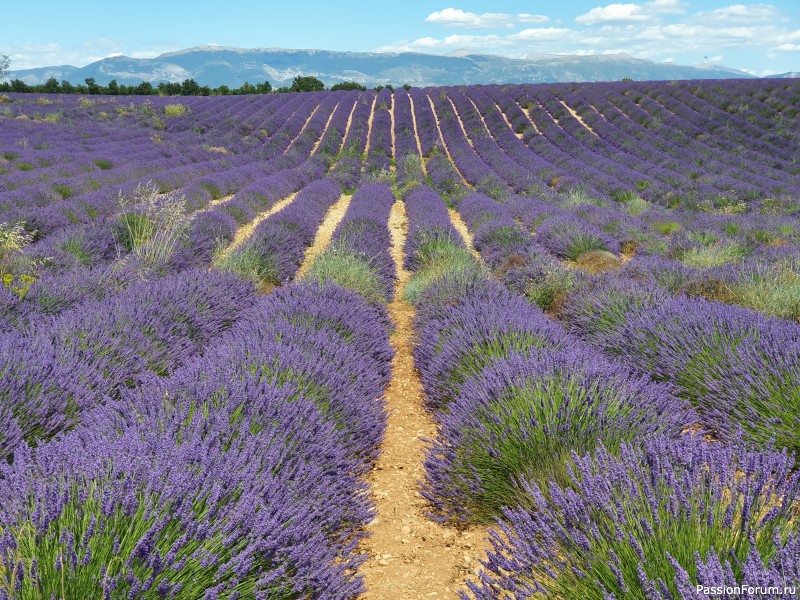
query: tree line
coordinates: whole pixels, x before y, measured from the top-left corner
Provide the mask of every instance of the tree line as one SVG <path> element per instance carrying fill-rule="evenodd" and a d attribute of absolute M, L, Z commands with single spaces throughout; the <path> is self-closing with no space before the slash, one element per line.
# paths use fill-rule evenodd
<path fill-rule="evenodd" d="M 239 87 L 230 87 L 224 84 L 214 88 L 207 85 L 202 86 L 193 79 L 187 79 L 182 82 L 161 82 L 155 85 L 145 81 L 138 84 L 125 85 L 112 80 L 105 86 L 100 84 L 93 78 L 86 78 L 83 84 L 74 84 L 65 80 L 59 81 L 52 77 L 43 84 L 28 84 L 18 78 L 7 82 L 0 82 L 0 92 L 64 94 L 120 95 L 203 96 L 213 96 L 299 92 L 326 91 L 325 83 L 313 76 L 299 76 L 294 78 L 291 86 L 273 88 L 269 81 L 252 84 L 246 81 Z M 350 90 L 366 91 L 367 87 L 351 81 L 338 83 L 330 86 L 329 91 Z M 390 85 L 373 88 L 379 91 L 384 87 L 394 90 Z M 408 89 L 412 86 L 405 84 L 404 88 Z"/>

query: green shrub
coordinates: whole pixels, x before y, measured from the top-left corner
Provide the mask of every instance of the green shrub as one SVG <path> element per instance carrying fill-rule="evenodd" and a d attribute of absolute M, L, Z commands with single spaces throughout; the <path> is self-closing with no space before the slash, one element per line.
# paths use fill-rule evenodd
<path fill-rule="evenodd" d="M 167 262 L 177 248 L 186 238 L 194 215 L 186 215 L 186 202 L 184 197 L 171 194 L 161 195 L 155 183 L 149 182 L 144 185 L 138 185 L 130 200 L 120 193 L 119 200 L 121 211 L 113 227 L 115 237 L 120 244 L 149 267 L 161 265 Z"/>
<path fill-rule="evenodd" d="M 266 284 L 275 285 L 280 284 L 275 257 L 263 252 L 259 252 L 256 248 L 248 246 L 229 253 L 214 263 L 219 270 L 234 272 L 244 278 L 252 281 L 261 287 Z"/>
<path fill-rule="evenodd" d="M 673 221 L 656 221 L 651 224 L 651 228 L 655 230 L 655 231 L 664 235 L 671 235 L 681 229 L 680 223 Z"/>
<path fill-rule="evenodd" d="M 747 252 L 746 248 L 737 243 L 728 244 L 696 247 L 684 252 L 680 258 L 681 262 L 690 267 L 701 268 L 705 268 L 717 266 L 733 262 L 739 262 L 746 256 Z"/>
<path fill-rule="evenodd" d="M 421 244 L 417 252 L 419 265 L 410 281 L 406 284 L 403 294 L 405 299 L 413 304 L 417 303 L 428 288 L 444 276 L 478 276 L 483 275 L 484 271 L 469 251 L 462 246 L 455 244 L 446 237 L 434 237 Z"/>
<path fill-rule="evenodd" d="M 327 250 L 314 261 L 307 275 L 308 278 L 317 280 L 321 283 L 331 282 L 352 290 L 358 293 L 370 302 L 377 303 L 383 303 L 387 301 L 383 284 L 375 267 L 365 258 L 354 253 L 343 247 L 333 246 Z"/>
<path fill-rule="evenodd" d="M 185 105 L 178 103 L 174 104 L 169 104 L 164 107 L 164 113 L 166 117 L 181 116 L 186 112 L 187 108 Z"/>

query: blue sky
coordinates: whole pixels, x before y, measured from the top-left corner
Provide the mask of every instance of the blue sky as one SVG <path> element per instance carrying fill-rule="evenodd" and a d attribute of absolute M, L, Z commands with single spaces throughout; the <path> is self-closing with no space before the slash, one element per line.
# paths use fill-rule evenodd
<path fill-rule="evenodd" d="M 198 45 L 300 48 L 365 51 L 414 51 L 442 54 L 463 49 L 519 57 L 537 53 L 586 54 L 625 52 L 639 57 L 682 64 L 719 63 L 761 75 L 800 69 L 800 2 L 793 0 L 738 4 L 730 1 L 653 0 L 642 2 L 605 3 L 601 1 L 468 1 L 446 0 L 439 4 L 428 1 L 359 0 L 347 2 L 237 1 L 215 2 L 213 11 L 197 1 L 141 0 L 123 3 L 89 0 L 71 2 L 40 0 L 34 4 L 10 1 L 3 9 L 4 25 L 0 40 L 0 53 L 12 56 L 12 69 L 65 64 L 80 66 L 117 53 L 141 58 Z"/>

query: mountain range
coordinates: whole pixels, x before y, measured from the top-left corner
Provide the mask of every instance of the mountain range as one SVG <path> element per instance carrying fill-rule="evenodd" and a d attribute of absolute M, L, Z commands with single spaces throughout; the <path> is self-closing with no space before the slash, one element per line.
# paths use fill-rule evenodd
<path fill-rule="evenodd" d="M 51 78 L 78 83 L 92 77 L 102 86 L 113 80 L 128 85 L 143 82 L 179 82 L 190 78 L 202 85 L 239 87 L 245 81 L 255 84 L 267 80 L 275 87 L 290 85 L 295 76 L 314 76 L 328 85 L 344 81 L 354 81 L 368 87 L 388 84 L 422 86 L 595 81 L 617 81 L 627 77 L 636 80 L 653 80 L 749 78 L 751 74 L 717 64 L 687 66 L 639 59 L 625 53 L 581 56 L 537 54 L 521 59 L 463 51 L 442 55 L 405 52 L 398 53 L 350 52 L 265 48 L 251 49 L 211 46 L 199 46 L 146 59 L 114 56 L 80 67 L 66 65 L 11 71 L 8 75 L 30 84 L 40 84 Z"/>

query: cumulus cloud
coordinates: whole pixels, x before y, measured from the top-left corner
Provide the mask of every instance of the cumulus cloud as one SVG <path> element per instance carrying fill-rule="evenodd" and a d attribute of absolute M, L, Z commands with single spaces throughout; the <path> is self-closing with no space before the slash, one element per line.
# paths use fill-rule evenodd
<path fill-rule="evenodd" d="M 654 1 L 640 4 L 628 3 L 616 3 L 594 8 L 587 12 L 575 18 L 575 22 L 580 25 L 588 26 L 618 23 L 641 23 L 656 20 L 662 15 L 681 14 L 685 12 L 685 4 L 678 0 L 652 0 Z"/>
<path fill-rule="evenodd" d="M 470 29 L 488 29 L 502 27 L 513 27 L 513 16 L 509 14 L 497 13 L 487 13 L 479 14 L 452 8 L 447 8 L 440 11 L 436 11 L 430 14 L 426 17 L 425 22 L 434 23 L 448 27 L 452 27 Z"/>
<path fill-rule="evenodd" d="M 63 66 L 68 65 L 81 67 L 105 58 L 119 56 L 127 56 L 135 58 L 152 58 L 164 52 L 181 49 L 174 43 L 166 43 L 162 46 L 154 47 L 147 44 L 134 51 L 113 40 L 101 38 L 85 41 L 71 45 L 62 45 L 55 43 L 31 43 L 7 45 L 0 53 L 9 55 L 12 61 L 11 70 L 20 70 L 49 66 Z"/>
<path fill-rule="evenodd" d="M 543 15 L 525 14 L 519 14 L 516 19 L 518 22 L 526 24 L 540 24 L 548 21 L 550 19 L 548 17 Z"/>
<path fill-rule="evenodd" d="M 479 14 L 452 8 L 445 9 L 431 13 L 425 18 L 425 22 L 437 24 L 448 28 L 479 29 L 513 28 L 516 23 L 535 24 L 547 22 L 549 17 L 541 15 L 527 14 L 487 13 Z"/>
<path fill-rule="evenodd" d="M 786 43 L 776 46 L 772 47 L 771 50 L 775 51 L 784 52 L 800 52 L 800 44 L 792 43 Z"/>
<path fill-rule="evenodd" d="M 749 5 L 737 4 L 721 8 L 697 13 L 696 19 L 707 24 L 714 23 L 722 23 L 726 24 L 735 23 L 750 24 L 767 22 L 772 23 L 785 20 L 780 10 L 775 6 L 764 4 L 753 4 Z"/>

